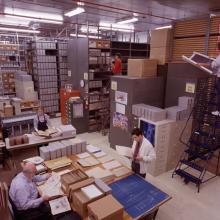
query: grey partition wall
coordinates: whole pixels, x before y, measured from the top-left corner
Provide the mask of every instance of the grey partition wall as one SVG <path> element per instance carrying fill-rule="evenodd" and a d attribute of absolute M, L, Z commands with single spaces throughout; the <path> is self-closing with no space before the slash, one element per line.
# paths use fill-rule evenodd
<path fill-rule="evenodd" d="M 148 78 L 142 78 L 123 76 L 112 76 L 111 81 L 112 87 L 110 96 L 111 104 L 110 109 L 111 107 L 110 130 L 109 139 L 111 147 L 115 147 L 115 145 L 121 145 L 130 147 L 132 142 L 131 136 L 131 132 L 135 124 L 132 113 L 132 105 L 134 104 L 143 103 L 159 107 L 162 107 L 163 103 L 164 93 L 164 77 Z M 128 118 L 127 130 L 124 130 L 119 127 L 113 125 L 113 120 L 116 110 L 116 106 L 115 95 L 117 91 L 127 93 L 127 104 L 123 106 L 125 107 L 125 112 L 124 116 Z M 113 85 L 117 85 L 113 89 Z"/>
<path fill-rule="evenodd" d="M 168 107 L 177 105 L 178 101 L 178 97 L 183 96 L 189 96 L 194 97 L 195 93 L 187 92 L 186 91 L 186 84 L 189 83 L 195 86 L 195 88 L 196 88 L 198 80 L 203 77 L 207 77 L 210 75 L 203 71 L 198 68 L 197 68 L 190 64 L 186 63 L 169 63 L 168 66 L 168 71 L 166 87 L 165 102 L 165 107 Z"/>
<path fill-rule="evenodd" d="M 85 79 L 84 78 L 84 73 L 88 73 L 88 39 L 86 38 L 76 38 L 68 41 L 68 68 L 71 72 L 70 82 L 72 85 L 74 90 L 75 89 L 80 91 L 80 94 L 83 99 L 85 96 L 85 88 L 80 86 L 80 81 Z M 88 112 L 85 108 L 84 111 L 84 117 L 79 119 L 73 119 L 72 122 L 75 127 L 80 133 L 87 132 L 88 130 Z"/>

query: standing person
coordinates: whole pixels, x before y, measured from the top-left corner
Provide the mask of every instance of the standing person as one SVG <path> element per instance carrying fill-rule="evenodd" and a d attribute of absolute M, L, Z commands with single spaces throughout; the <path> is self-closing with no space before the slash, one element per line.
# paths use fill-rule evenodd
<path fill-rule="evenodd" d="M 143 177 L 144 179 L 146 176 L 147 170 L 149 163 L 156 159 L 156 154 L 154 148 L 150 142 L 144 137 L 142 131 L 138 128 L 134 128 L 132 132 L 132 137 L 134 141 L 133 140 L 132 151 L 133 155 L 132 162 L 132 170 L 137 174 Z"/>
<path fill-rule="evenodd" d="M 49 219 L 47 220 L 53 219 L 51 215 L 51 212 L 48 204 L 43 203 L 49 201 L 49 197 L 47 196 L 39 197 L 38 191 L 37 187 L 35 183 L 47 180 L 51 175 L 52 174 L 46 174 L 41 176 L 37 176 L 35 175 L 36 171 L 36 167 L 34 164 L 27 162 L 29 163 L 25 163 L 22 167 L 23 171 L 16 176 L 12 181 L 10 188 L 9 193 L 10 198 L 14 204 L 18 212 L 20 219 L 28 220 L 29 219 L 39 219 L 43 220 Z"/>
<path fill-rule="evenodd" d="M 115 60 L 113 61 L 112 68 L 113 75 L 121 75 L 122 73 L 122 64 L 121 57 L 120 53 L 116 53 L 115 56 Z"/>
<path fill-rule="evenodd" d="M 44 111 L 42 107 L 39 107 L 37 113 L 36 117 L 34 119 L 34 127 L 36 131 L 40 130 L 43 131 L 47 130 L 50 126 L 51 128 L 51 124 L 50 119 L 48 115 L 44 113 Z"/>
<path fill-rule="evenodd" d="M 217 107 L 217 111 L 212 112 L 213 115 L 219 116 L 220 114 L 220 42 L 218 42 L 217 46 L 219 53 L 215 60 L 211 63 L 211 68 L 212 66 L 213 72 L 216 76 L 217 74 L 217 86 L 216 84 L 217 88 L 217 103 L 218 101 L 217 105 L 218 103 Z"/>

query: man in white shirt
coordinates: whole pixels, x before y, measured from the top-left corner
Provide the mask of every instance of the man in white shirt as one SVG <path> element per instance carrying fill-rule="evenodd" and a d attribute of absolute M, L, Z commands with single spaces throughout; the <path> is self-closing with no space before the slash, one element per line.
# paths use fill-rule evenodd
<path fill-rule="evenodd" d="M 217 85 L 217 95 L 218 107 L 218 111 L 212 112 L 213 115 L 219 116 L 220 114 L 220 42 L 218 42 L 217 46 L 219 51 L 219 55 L 216 58 L 211 64 L 212 70 L 213 68 L 213 72 L 218 78 L 217 83 L 216 87 Z"/>
<path fill-rule="evenodd" d="M 133 155 L 132 162 L 132 170 L 137 174 L 143 177 L 144 179 L 146 176 L 147 170 L 149 163 L 156 159 L 156 154 L 153 146 L 143 135 L 142 131 L 138 128 L 134 128 L 132 132 L 133 143 L 132 148 Z"/>

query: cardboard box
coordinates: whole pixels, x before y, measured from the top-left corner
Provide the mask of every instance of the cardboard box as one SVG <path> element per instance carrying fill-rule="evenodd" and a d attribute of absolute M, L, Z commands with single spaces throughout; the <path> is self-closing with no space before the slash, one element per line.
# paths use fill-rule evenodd
<path fill-rule="evenodd" d="M 13 106 L 11 105 L 5 105 L 4 108 L 4 115 L 5 117 L 9 117 L 13 116 Z"/>
<path fill-rule="evenodd" d="M 66 192 L 69 196 L 70 202 L 72 201 L 72 197 L 73 193 L 81 188 L 89 185 L 94 183 L 95 179 L 94 181 L 94 178 L 88 178 L 88 179 L 78 182 L 69 186 L 69 188 Z"/>
<path fill-rule="evenodd" d="M 79 191 L 74 192 L 72 197 L 72 201 L 71 205 L 74 210 L 76 210 L 77 213 L 83 218 L 84 218 L 88 215 L 88 211 L 87 206 L 88 204 L 97 200 L 105 196 L 104 192 L 102 195 L 101 195 L 95 198 L 91 199 L 89 199 L 81 190 L 77 190 Z"/>
<path fill-rule="evenodd" d="M 89 204 L 88 205 L 88 215 L 90 219 L 95 220 L 111 220 L 113 219 L 118 220 L 122 220 L 123 218 L 123 206 L 115 199 L 114 199 L 112 195 L 109 195 Z"/>
<path fill-rule="evenodd" d="M 79 170 L 72 171 L 61 176 L 61 181 L 62 187 L 65 192 L 69 191 L 69 187 L 73 184 L 84 180 L 88 178 L 88 176 L 82 171 L 78 169 Z"/>
<path fill-rule="evenodd" d="M 157 73 L 157 60 L 155 59 L 128 59 L 128 76 L 139 77 L 156 77 Z"/>
<path fill-rule="evenodd" d="M 170 44 L 172 37 L 172 29 L 166 28 L 168 29 L 155 30 L 151 31 L 151 39 L 150 44 L 151 48 L 154 47 L 169 47 L 170 45 Z"/>
<path fill-rule="evenodd" d="M 169 54 L 170 48 L 168 47 L 151 47 L 150 52 L 150 59 L 156 59 L 158 62 L 158 64 L 163 65 L 168 62 L 169 58 Z"/>

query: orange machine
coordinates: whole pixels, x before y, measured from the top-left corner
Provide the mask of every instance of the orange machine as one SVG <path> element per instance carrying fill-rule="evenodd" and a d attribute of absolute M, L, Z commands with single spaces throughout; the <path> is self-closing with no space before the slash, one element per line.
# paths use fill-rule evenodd
<path fill-rule="evenodd" d="M 60 92 L 60 104 L 61 116 L 61 120 L 62 124 L 67 124 L 67 120 L 66 105 L 67 100 L 71 97 L 80 97 L 80 91 L 76 90 L 71 90 L 61 89 Z"/>

